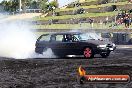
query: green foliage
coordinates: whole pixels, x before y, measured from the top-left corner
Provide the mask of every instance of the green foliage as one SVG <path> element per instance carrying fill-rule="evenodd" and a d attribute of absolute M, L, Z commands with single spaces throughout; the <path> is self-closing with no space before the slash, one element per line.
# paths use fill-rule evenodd
<path fill-rule="evenodd" d="M 55 1 L 50 2 L 50 3 L 46 0 L 39 0 L 40 7 L 44 12 L 45 13 L 51 11 L 52 11 L 58 7 L 58 3 Z"/>
<path fill-rule="evenodd" d="M 37 21 L 40 20 L 44 20 L 42 21 L 47 20 L 52 20 L 50 19 L 56 20 L 60 20 L 69 19 L 73 19 L 84 18 L 93 17 L 106 16 L 113 16 L 119 12 L 117 11 L 115 11 L 113 12 L 98 13 L 88 13 L 82 14 L 72 15 L 68 15 L 56 16 L 52 17 L 54 16 L 42 17 L 33 18 Z"/>
<path fill-rule="evenodd" d="M 43 10 L 45 12 L 47 12 L 48 5 L 47 0 L 38 0 L 39 8 Z"/>
<path fill-rule="evenodd" d="M 17 0 L 14 0 L 10 1 L 2 1 L 1 4 L 2 5 L 4 6 L 4 10 L 6 11 L 13 12 L 17 10 L 18 8 L 19 2 Z"/>
<path fill-rule="evenodd" d="M 80 8 L 89 9 L 95 8 L 99 8 L 106 7 L 114 5 L 124 5 L 129 3 L 127 2 L 118 2 L 116 3 L 110 3 L 106 4 L 96 5 L 84 6 L 80 6 Z M 68 8 L 64 9 L 59 9 L 55 10 L 58 12 L 63 11 L 70 11 L 76 9 L 74 8 Z M 129 4 L 131 4 L 130 2 Z"/>
<path fill-rule="evenodd" d="M 18 10 L 19 8 L 19 0 L 11 0 L 7 1 L 5 0 L 1 2 L 1 5 L 4 6 L 4 10 L 10 12 L 14 12 Z M 30 6 L 33 2 L 33 0 L 21 0 L 22 2 L 22 9 L 26 9 L 25 8 Z"/>
<path fill-rule="evenodd" d="M 48 4 L 53 7 L 58 8 L 58 3 L 55 1 L 53 1 Z"/>
<path fill-rule="evenodd" d="M 30 8 L 34 9 L 39 8 L 43 10 L 45 12 L 53 11 L 54 10 L 58 7 L 58 3 L 55 1 L 51 1 L 53 2 L 48 3 L 48 0 L 35 0 L 37 1 L 33 0 L 21 0 L 22 2 L 22 8 L 24 13 L 26 10 L 26 8 Z M 4 5 L 4 10 L 10 12 L 14 12 L 18 10 L 19 8 L 19 0 L 11 0 L 7 1 L 5 0 L 0 3 L 3 7 Z"/>
<path fill-rule="evenodd" d="M 30 4 L 30 8 L 35 9 L 35 8 L 39 8 L 38 3 L 35 1 L 34 1 Z"/>

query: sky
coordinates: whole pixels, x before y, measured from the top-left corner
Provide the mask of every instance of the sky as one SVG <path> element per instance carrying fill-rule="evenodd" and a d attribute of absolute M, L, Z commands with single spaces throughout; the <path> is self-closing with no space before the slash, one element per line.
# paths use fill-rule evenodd
<path fill-rule="evenodd" d="M 77 1 L 75 0 L 58 0 L 59 4 L 59 7 L 61 7 L 68 4 L 69 3 L 74 2 L 72 1 Z M 54 0 L 50 0 L 48 1 L 52 1 Z"/>
<path fill-rule="evenodd" d="M 0 2 L 2 1 L 4 0 L 0 0 Z"/>
<path fill-rule="evenodd" d="M 68 4 L 69 3 L 74 1 L 76 0 L 58 0 L 59 4 L 59 7 L 61 7 Z M 2 1 L 4 0 L 0 0 L 0 2 Z M 53 0 L 48 0 L 51 1 Z"/>
<path fill-rule="evenodd" d="M 0 2 L 4 1 L 4 0 L 0 0 Z M 8 1 L 10 0 L 5 0 L 7 1 Z"/>

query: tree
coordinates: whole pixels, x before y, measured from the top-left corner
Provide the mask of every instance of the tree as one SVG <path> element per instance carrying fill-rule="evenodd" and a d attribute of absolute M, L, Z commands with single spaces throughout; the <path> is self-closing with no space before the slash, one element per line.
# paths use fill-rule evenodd
<path fill-rule="evenodd" d="M 10 12 L 15 12 L 18 8 L 18 4 L 19 4 L 17 0 L 12 0 L 8 1 L 3 1 L 2 0 L 1 5 L 4 6 L 4 10 Z"/>
<path fill-rule="evenodd" d="M 8 2 L 6 1 L 2 1 L 1 4 L 4 8 L 5 11 L 7 11 L 9 7 L 8 6 Z"/>
<path fill-rule="evenodd" d="M 43 13 L 51 11 L 52 13 L 58 6 L 58 5 L 57 1 L 53 1 L 49 3 L 48 0 L 21 0 L 22 2 L 21 1 L 22 5 L 22 8 L 23 12 L 26 12 L 26 9 L 29 8 L 34 8 L 32 9 L 39 8 L 43 10 L 41 11 L 45 12 Z M 18 10 L 19 8 L 19 0 L 11 0 L 7 1 L 5 0 L 1 2 L 1 5 L 3 5 L 5 10 L 5 11 L 14 12 Z"/>
<path fill-rule="evenodd" d="M 56 15 L 55 10 L 57 7 L 58 9 L 58 2 L 57 1 L 53 1 L 49 3 L 49 9 L 50 7 L 49 11 L 52 11 L 52 15 L 55 16 Z"/>
<path fill-rule="evenodd" d="M 42 11 L 43 10 L 44 13 L 47 12 L 48 6 L 48 0 L 38 0 L 39 7 Z"/>
<path fill-rule="evenodd" d="M 26 12 L 26 8 L 30 6 L 30 4 L 34 1 L 32 0 L 22 0 L 22 6 L 23 12 Z"/>
<path fill-rule="evenodd" d="M 38 5 L 39 4 L 35 1 L 34 1 L 30 4 L 30 8 L 35 9 L 39 8 Z"/>
<path fill-rule="evenodd" d="M 53 1 L 48 4 L 53 7 L 58 8 L 58 2 L 57 1 Z"/>
<path fill-rule="evenodd" d="M 11 12 L 13 12 L 17 11 L 19 7 L 19 3 L 18 0 L 14 0 L 10 3 L 13 5 L 10 6 Z"/>

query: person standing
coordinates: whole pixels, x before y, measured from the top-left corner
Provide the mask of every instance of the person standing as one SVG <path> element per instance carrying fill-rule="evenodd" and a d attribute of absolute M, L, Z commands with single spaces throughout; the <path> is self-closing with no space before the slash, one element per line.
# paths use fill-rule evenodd
<path fill-rule="evenodd" d="M 91 28 L 93 28 L 93 24 L 94 20 L 90 18 L 89 21 L 89 22 L 91 26 Z"/>
<path fill-rule="evenodd" d="M 131 26 L 132 19 L 130 17 L 129 19 L 129 23 Z"/>
<path fill-rule="evenodd" d="M 127 15 L 124 20 L 125 26 L 127 28 L 129 28 L 129 17 Z"/>

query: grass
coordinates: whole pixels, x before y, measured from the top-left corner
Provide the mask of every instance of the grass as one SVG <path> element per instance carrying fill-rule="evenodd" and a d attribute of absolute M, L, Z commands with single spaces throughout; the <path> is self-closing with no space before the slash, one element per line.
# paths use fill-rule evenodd
<path fill-rule="evenodd" d="M 57 29 L 63 29 L 61 30 L 66 29 L 91 29 L 92 27 L 92 25 L 88 23 L 83 23 L 79 24 L 59 24 L 45 25 L 36 25 L 32 28 L 39 29 L 54 29 L 52 30 Z M 113 24 L 115 23 L 108 23 L 105 25 L 106 24 L 94 23 L 93 26 L 94 29 L 106 29 L 111 28 L 120 29 L 124 29 L 125 28 L 124 24 L 122 25 L 115 26 L 113 27 L 109 27 Z M 129 27 L 132 28 L 132 25 Z"/>
<path fill-rule="evenodd" d="M 113 16 L 117 14 L 119 12 L 117 11 L 113 11 L 115 12 L 111 12 L 97 13 L 87 13 L 83 14 L 71 15 L 55 16 L 43 17 L 38 17 L 34 18 L 34 20 L 39 21 L 47 21 L 52 19 L 54 20 L 56 19 L 61 20 L 70 19 L 68 20 L 72 19 L 83 18 L 93 17 L 106 16 Z M 44 25 L 36 25 L 32 28 L 39 29 L 71 29 L 86 28 L 91 28 L 91 25 L 88 23 L 83 23 L 81 24 L 60 24 Z M 97 5 L 83 6 L 81 7 L 85 9 L 92 8 L 96 8 L 105 7 L 113 5 L 124 5 L 129 3 L 125 1 L 126 2 L 111 3 L 99 5 Z M 110 28 L 109 26 L 113 23 L 106 24 L 108 25 L 100 24 L 95 23 L 93 28 L 97 29 L 101 29 Z M 55 10 L 58 11 L 66 11 L 73 10 L 76 8 L 65 8 L 67 9 Z M 118 25 L 120 26 L 116 26 L 113 28 L 121 29 L 125 28 L 124 25 Z M 94 0 L 88 0 L 85 2 L 90 1 L 88 2 L 92 1 L 96 1 Z M 131 27 L 132 29 L 132 26 Z"/>
<path fill-rule="evenodd" d="M 84 2 L 81 3 L 93 2 L 94 1 L 99 1 L 97 0 L 87 0 Z"/>
<path fill-rule="evenodd" d="M 53 19 L 53 20 L 57 19 L 61 20 L 62 19 L 67 19 L 78 18 L 82 18 L 93 17 L 106 16 L 113 16 L 119 12 L 113 11 L 115 12 L 111 12 L 97 13 L 87 13 L 83 14 L 71 15 L 55 16 L 43 17 L 38 17 L 34 18 L 34 20 L 39 21 L 39 20 L 42 21 L 40 20 L 46 21 L 44 20 L 49 20 Z"/>
<path fill-rule="evenodd" d="M 96 5 L 84 6 L 80 6 L 80 8 L 88 9 L 93 8 L 99 8 L 113 5 L 123 5 L 128 4 L 128 1 L 124 2 L 111 3 L 106 4 Z M 64 9 L 56 9 L 56 12 L 65 11 L 75 10 L 75 8 L 68 8 Z"/>
<path fill-rule="evenodd" d="M 97 1 L 99 0 L 87 0 L 84 2 L 88 2 Z"/>
<path fill-rule="evenodd" d="M 39 17 L 35 18 L 35 20 L 45 20 L 58 19 L 67 19 L 76 18 L 80 18 L 84 17 L 82 18 L 91 17 L 105 16 L 112 16 L 116 14 L 118 12 L 106 12 L 104 13 L 89 13 L 74 15 L 68 15 L 56 16 L 52 17 L 54 16 L 45 17 L 41 17 L 43 18 Z M 85 9 L 92 8 L 97 8 L 109 6 L 114 5 L 124 5 L 129 3 L 127 2 L 120 2 L 116 3 L 111 3 L 99 5 L 95 5 L 85 6 L 81 6 Z M 76 8 L 67 8 L 65 9 L 61 9 L 55 11 L 57 12 L 62 11 L 66 11 L 73 10 Z"/>

